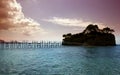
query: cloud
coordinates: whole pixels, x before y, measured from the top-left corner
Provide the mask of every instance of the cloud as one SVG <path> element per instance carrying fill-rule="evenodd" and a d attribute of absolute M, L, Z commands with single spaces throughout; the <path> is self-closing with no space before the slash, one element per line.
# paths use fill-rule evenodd
<path fill-rule="evenodd" d="M 23 12 L 22 13 L 22 8 L 20 4 L 16 2 L 18 1 L 15 0 L 0 0 L 0 31 L 8 31 L 20 34 L 26 35 L 28 35 L 26 36 L 31 35 L 37 32 L 44 33 L 44 30 L 41 28 L 39 23 L 35 21 L 31 18 L 26 18 Z"/>
<path fill-rule="evenodd" d="M 37 2 L 37 0 L 33 0 L 31 1 Z"/>
<path fill-rule="evenodd" d="M 88 21 L 84 21 L 81 19 L 76 19 L 64 18 L 54 17 L 50 19 L 44 19 L 43 21 L 49 22 L 60 25 L 65 26 L 72 26 L 81 27 L 85 27 L 90 24 L 95 24 L 99 25 L 100 28 L 106 27 L 101 23 L 97 23 Z"/>

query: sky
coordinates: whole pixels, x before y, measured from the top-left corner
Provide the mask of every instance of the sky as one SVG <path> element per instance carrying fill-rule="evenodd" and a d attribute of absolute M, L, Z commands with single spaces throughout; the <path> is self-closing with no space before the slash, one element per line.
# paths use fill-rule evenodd
<path fill-rule="evenodd" d="M 83 31 L 87 25 L 92 24 L 97 24 L 100 28 L 109 27 L 115 30 L 114 35 L 115 33 L 117 43 L 120 44 L 120 34 L 119 36 L 120 30 L 120 0 L 0 0 L 0 39 L 7 40 L 20 40 L 18 41 L 25 40 L 49 40 L 53 40 L 57 41 L 62 40 L 62 35 L 68 33 L 79 33 Z"/>

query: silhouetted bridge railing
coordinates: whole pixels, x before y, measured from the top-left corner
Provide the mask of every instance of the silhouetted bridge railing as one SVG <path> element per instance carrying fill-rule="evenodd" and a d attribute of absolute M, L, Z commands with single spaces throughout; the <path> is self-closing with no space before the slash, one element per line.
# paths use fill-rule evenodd
<path fill-rule="evenodd" d="M 61 47 L 62 46 L 62 42 L 40 42 L 38 43 L 34 42 L 30 43 L 24 42 L 16 43 L 12 43 L 8 42 L 10 43 L 0 43 L 0 49 L 25 49 L 23 48 L 28 49 L 42 48 L 54 48 Z"/>

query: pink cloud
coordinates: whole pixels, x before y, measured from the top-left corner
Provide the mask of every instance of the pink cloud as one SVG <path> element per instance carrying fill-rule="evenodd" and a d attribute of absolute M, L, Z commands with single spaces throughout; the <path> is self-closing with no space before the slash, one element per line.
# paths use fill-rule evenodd
<path fill-rule="evenodd" d="M 20 34 L 18 33 L 25 35 L 31 35 L 37 32 L 42 33 L 44 32 L 42 28 L 41 28 L 39 23 L 34 20 L 30 18 L 26 18 L 23 12 L 22 13 L 22 8 L 20 4 L 16 2 L 18 1 L 15 0 L 0 0 L 0 33 L 1 31 L 2 30 L 10 32 L 13 32 L 17 34 Z"/>

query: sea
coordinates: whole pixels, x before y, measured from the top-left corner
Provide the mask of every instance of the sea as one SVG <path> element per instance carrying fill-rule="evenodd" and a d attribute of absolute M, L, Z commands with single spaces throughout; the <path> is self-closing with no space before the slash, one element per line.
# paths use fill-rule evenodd
<path fill-rule="evenodd" d="M 120 75 L 120 46 L 118 45 L 116 46 L 62 46 L 54 48 L 41 48 L 31 49 L 33 48 L 27 49 L 0 49 L 0 75 Z"/>

